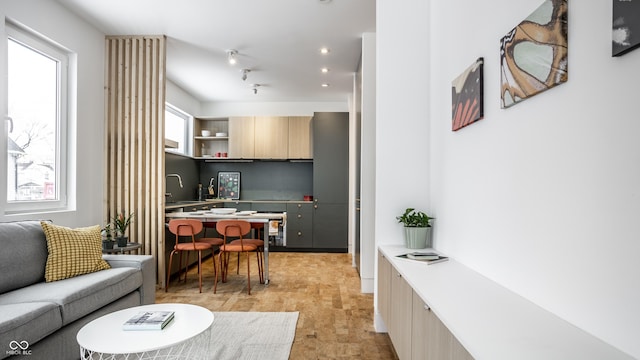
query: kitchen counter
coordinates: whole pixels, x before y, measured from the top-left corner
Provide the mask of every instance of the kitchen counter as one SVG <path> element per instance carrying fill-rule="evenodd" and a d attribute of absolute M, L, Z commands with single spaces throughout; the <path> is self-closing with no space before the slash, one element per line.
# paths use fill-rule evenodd
<path fill-rule="evenodd" d="M 193 200 L 181 201 L 173 202 L 169 202 L 165 204 L 165 210 L 173 210 L 183 208 L 196 209 L 192 211 L 201 210 L 205 210 L 201 208 L 205 206 L 211 207 L 209 206 L 213 205 L 219 205 L 236 204 L 243 203 L 247 204 L 256 203 L 276 203 L 280 204 L 297 203 L 306 203 L 310 204 L 314 201 L 296 200 L 243 200 L 221 199 L 208 199 L 203 201 Z"/>
<path fill-rule="evenodd" d="M 264 223 L 267 228 L 271 220 L 279 220 L 286 223 L 286 213 L 255 213 L 240 215 L 240 213 L 230 214 L 215 214 L 209 211 L 197 211 L 195 212 L 179 212 L 166 214 L 166 217 L 172 219 L 192 219 L 204 222 L 213 222 L 227 219 L 230 220 L 245 220 L 251 222 L 257 222 Z M 264 259 L 264 268 L 265 284 L 269 284 L 269 231 L 264 231 L 263 234 L 264 245 L 263 249 Z"/>

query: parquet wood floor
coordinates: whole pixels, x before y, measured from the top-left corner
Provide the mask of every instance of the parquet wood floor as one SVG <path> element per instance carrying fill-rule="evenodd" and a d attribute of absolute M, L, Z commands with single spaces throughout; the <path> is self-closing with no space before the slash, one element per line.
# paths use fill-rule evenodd
<path fill-rule="evenodd" d="M 290 359 L 397 359 L 387 334 L 376 333 L 373 328 L 373 294 L 360 294 L 360 280 L 356 270 L 351 266 L 351 254 L 319 253 L 296 253 L 276 252 L 270 254 L 270 285 L 259 284 L 255 256 L 251 256 L 251 295 L 247 295 L 246 262 L 242 261 L 240 265 L 240 275 L 236 274 L 236 261 L 231 261 L 228 283 L 218 283 L 217 294 L 213 294 L 214 275 L 211 259 L 207 259 L 203 267 L 203 293 L 199 293 L 196 267 L 190 269 L 186 283 L 173 279 L 166 294 L 163 288 L 156 292 L 156 303 L 187 303 L 199 305 L 214 311 L 299 311 L 299 317 Z"/>

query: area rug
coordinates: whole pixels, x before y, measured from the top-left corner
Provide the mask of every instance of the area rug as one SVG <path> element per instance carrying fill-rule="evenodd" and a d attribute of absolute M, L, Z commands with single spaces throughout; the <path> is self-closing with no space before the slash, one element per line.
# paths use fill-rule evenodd
<path fill-rule="evenodd" d="M 212 337 L 209 350 L 211 355 L 210 359 L 221 360 L 241 360 L 255 359 L 284 360 L 289 359 L 292 344 L 295 336 L 296 326 L 299 314 L 298 312 L 215 312 L 211 332 Z"/>

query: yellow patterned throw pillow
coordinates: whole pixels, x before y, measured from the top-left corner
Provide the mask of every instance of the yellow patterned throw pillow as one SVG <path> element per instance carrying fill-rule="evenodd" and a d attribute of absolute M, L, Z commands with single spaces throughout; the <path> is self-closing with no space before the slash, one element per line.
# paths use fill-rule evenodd
<path fill-rule="evenodd" d="M 56 225 L 43 221 L 41 224 L 45 234 L 47 242 L 48 254 L 45 271 L 45 278 L 46 282 L 50 282 L 111 268 L 102 258 L 101 230 L 99 225 L 74 229 Z"/>

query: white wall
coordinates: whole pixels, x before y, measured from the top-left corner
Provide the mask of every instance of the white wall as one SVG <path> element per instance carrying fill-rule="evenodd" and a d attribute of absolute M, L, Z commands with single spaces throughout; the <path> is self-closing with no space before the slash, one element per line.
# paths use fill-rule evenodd
<path fill-rule="evenodd" d="M 491 0 L 423 1 L 400 0 L 392 2 L 378 0 L 378 101 L 376 243 L 403 243 L 393 217 L 409 204 L 427 209 L 436 217 L 434 239 L 437 248 L 484 275 L 635 357 L 640 357 L 640 308 L 638 219 L 640 215 L 640 151 L 638 111 L 640 49 L 619 58 L 611 58 L 611 0 L 569 2 L 569 82 L 507 109 L 499 108 L 499 39 L 539 6 L 542 0 Z M 479 56 L 485 57 L 485 119 L 457 132 L 451 132 L 451 81 Z M 384 185 L 389 174 L 395 174 L 395 188 Z"/>
<path fill-rule="evenodd" d="M 191 115 L 200 114 L 200 102 L 191 95 L 171 81 L 167 80 L 166 83 L 166 102 Z"/>
<path fill-rule="evenodd" d="M 361 128 L 360 161 L 361 165 L 360 182 L 360 208 L 361 224 L 360 239 L 361 243 L 360 252 L 360 265 L 361 291 L 367 293 L 373 292 L 375 287 L 374 282 L 376 252 L 375 247 L 375 192 L 376 178 L 375 174 L 376 148 L 375 140 L 376 128 L 376 33 L 364 33 L 362 40 L 362 82 L 361 87 L 362 91 L 361 98 Z"/>
<path fill-rule="evenodd" d="M 56 2 L 48 0 L 2 0 L 0 11 L 0 32 L 2 39 L 6 39 L 5 24 L 4 19 L 9 18 L 46 36 L 76 53 L 78 58 L 76 121 L 71 138 L 75 139 L 75 152 L 77 156 L 72 162 L 73 171 L 77 173 L 75 184 L 77 198 L 70 199 L 70 203 L 75 203 L 75 209 L 63 212 L 17 216 L 7 216 L 0 212 L 0 221 L 10 221 L 22 219 L 49 219 L 66 226 L 83 226 L 102 223 L 103 174 L 104 100 L 104 35 L 82 20 L 70 13 Z M 6 79 L 3 75 L 0 88 L 0 114 L 6 114 Z M 6 69 L 6 40 L 3 40 L 0 50 L 0 67 Z M 6 150 L 6 134 L 0 135 L 0 147 Z M 6 160 L 0 161 L 0 165 L 6 165 Z M 7 71 L 2 70 L 1 75 Z M 5 179 L 1 184 L 6 184 Z"/>

